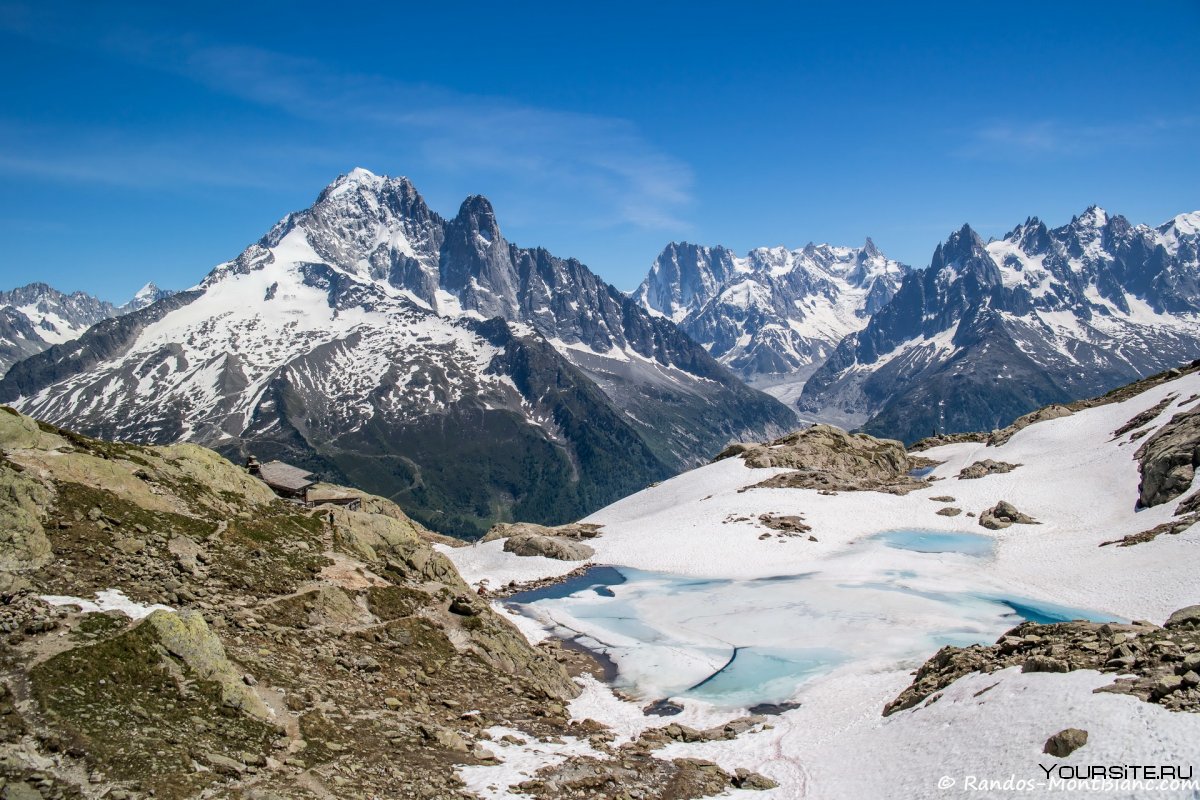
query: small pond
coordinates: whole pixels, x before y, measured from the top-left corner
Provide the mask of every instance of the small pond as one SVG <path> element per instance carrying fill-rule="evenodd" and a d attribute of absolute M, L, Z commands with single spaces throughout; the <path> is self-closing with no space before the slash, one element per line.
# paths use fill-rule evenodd
<path fill-rule="evenodd" d="M 980 557 L 992 554 L 995 541 L 992 537 L 973 533 L 948 533 L 913 529 L 891 531 L 879 534 L 872 538 L 881 541 L 891 548 L 923 553 L 952 553 Z"/>

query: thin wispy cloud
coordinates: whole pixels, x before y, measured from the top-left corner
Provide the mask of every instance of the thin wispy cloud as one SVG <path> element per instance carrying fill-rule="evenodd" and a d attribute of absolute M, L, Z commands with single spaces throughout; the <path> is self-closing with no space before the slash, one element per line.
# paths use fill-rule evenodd
<path fill-rule="evenodd" d="M 1083 124 L 1051 119 L 1033 120 L 994 120 L 980 125 L 968 132 L 966 140 L 953 154 L 963 158 L 1025 161 L 1047 158 L 1065 158 L 1093 156 L 1108 152 L 1150 147 L 1166 135 L 1199 125 L 1200 117 L 1178 117 Z"/>
<path fill-rule="evenodd" d="M 91 183 L 127 189 L 161 189 L 165 187 L 185 185 L 232 188 L 266 188 L 270 185 L 262 175 L 248 166 L 249 152 L 231 154 L 234 160 L 221 164 L 207 163 L 195 155 L 205 147 L 202 140 L 139 141 L 114 130 L 93 129 L 74 132 L 68 148 L 43 126 L 25 125 L 13 120 L 0 120 L 0 173 L 15 177 L 24 177 L 58 181 Z"/>
<path fill-rule="evenodd" d="M 191 76 L 211 87 L 311 121 L 338 120 L 339 126 L 367 124 L 376 129 L 412 136 L 423 157 L 440 170 L 475 173 L 481 170 L 508 174 L 522 182 L 533 181 L 560 192 L 564 187 L 586 192 L 607 206 L 611 217 L 601 223 L 625 222 L 644 227 L 684 227 L 677 214 L 691 202 L 692 173 L 686 164 L 650 145 L 632 124 L 619 118 L 538 108 L 486 96 L 466 95 L 426 85 L 410 85 L 375 76 L 334 71 L 317 62 L 248 47 L 212 47 L 195 49 L 186 62 Z"/>
<path fill-rule="evenodd" d="M 417 168 L 465 182 L 472 179 L 505 193 L 505 216 L 599 227 L 628 225 L 648 229 L 687 230 L 685 215 L 692 202 L 693 175 L 689 166 L 649 142 L 632 123 L 618 118 L 535 107 L 500 98 L 456 92 L 445 88 L 338 69 L 315 59 L 260 48 L 199 41 L 191 36 L 154 34 L 125 27 L 84 40 L 61 41 L 52 21 L 26 9 L 0 15 L 0 29 L 29 38 L 50 37 L 57 45 L 96 50 L 141 66 L 177 75 L 213 91 L 248 102 L 301 125 L 280 125 L 270 132 L 271 148 L 257 148 L 248 142 L 254 132 L 220 131 L 213 140 L 187 143 L 145 141 L 126 147 L 101 131 L 70 131 L 71 146 L 54 148 L 54 138 L 17 142 L 0 160 L 0 171 L 58 179 L 91 180 L 134 186 L 186 182 L 236 186 L 254 182 L 253 173 L 311 181 L 311 171 L 287 163 L 281 152 L 308 149 L 338 172 L 359 165 L 382 171 L 406 173 Z"/>

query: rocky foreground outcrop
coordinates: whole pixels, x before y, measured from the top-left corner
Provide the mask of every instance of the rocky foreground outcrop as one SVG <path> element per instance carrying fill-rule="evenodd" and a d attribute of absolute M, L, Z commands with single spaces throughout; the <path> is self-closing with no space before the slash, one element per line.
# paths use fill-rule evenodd
<path fill-rule="evenodd" d="M 547 526 L 524 522 L 502 523 L 493 526 L 479 542 L 484 543 L 520 535 L 535 535 L 580 540 L 586 540 L 598 537 L 601 533 L 603 526 L 598 524 L 578 522 L 559 526 Z"/>
<path fill-rule="evenodd" d="M 942 648 L 918 670 L 911 685 L 883 709 L 885 715 L 937 700 L 938 693 L 957 679 L 974 672 L 989 673 L 1017 665 L 1025 672 L 1063 673 L 1086 668 L 1121 675 L 1115 682 L 1097 690 L 1131 695 L 1174 711 L 1200 712 L 1200 605 L 1178 610 L 1161 626 L 1142 621 L 1126 624 L 1077 621 L 1051 624 L 1024 623 L 1004 634 L 993 646 L 975 645 L 964 648 L 949 646 Z"/>
<path fill-rule="evenodd" d="M 600 533 L 602 526 L 588 523 L 575 523 L 559 526 L 544 526 L 531 523 L 502 523 L 492 527 L 480 542 L 486 542 L 505 539 L 504 550 L 522 557 L 537 556 L 566 561 L 582 561 L 592 557 L 596 551 L 581 540 L 596 538 Z"/>
<path fill-rule="evenodd" d="M 1144 442 L 1135 454 L 1141 475 L 1138 502 L 1139 507 L 1151 507 L 1176 499 L 1191 487 L 1197 469 L 1200 465 L 1200 406 L 1177 414 Z"/>
<path fill-rule="evenodd" d="M 1199 398 L 1193 397 L 1180 404 L 1185 407 L 1191 402 L 1193 408 L 1178 412 L 1141 444 L 1135 454 L 1141 476 L 1136 501 L 1138 508 L 1146 508 L 1174 501 L 1186 494 L 1194 483 L 1195 474 L 1200 462 L 1200 405 L 1194 405 Z M 1125 547 L 1148 543 L 1163 535 L 1178 535 L 1189 530 L 1200 521 L 1200 488 L 1178 502 L 1173 519 L 1140 532 L 1128 535 L 1120 539 L 1104 541 L 1100 546 L 1115 545 Z M 1149 425 L 1180 398 L 1172 394 L 1131 419 L 1114 432 L 1114 438 L 1128 434 L 1130 442 L 1149 435 Z"/>
<path fill-rule="evenodd" d="M 786 468 L 794 471 L 775 476 L 757 485 L 764 488 L 804 488 L 831 491 L 876 491 L 900 494 L 929 485 L 908 475 L 912 469 L 935 462 L 910 458 L 902 443 L 894 440 L 880 439 L 864 434 L 852 434 L 830 425 L 818 424 L 765 444 L 741 443 L 730 445 L 715 458 L 741 457 L 750 468 Z"/>
<path fill-rule="evenodd" d="M 194 446 L 146 447 L 95 441 L 0 408 L 0 734 L 0 798 L 370 797 L 467 798 L 455 770 L 462 764 L 495 764 L 488 729 L 499 724 L 533 739 L 597 735 L 568 721 L 564 703 L 580 691 L 568 672 L 584 669 L 580 656 L 550 643 L 534 647 L 463 582 L 449 561 L 429 545 L 435 538 L 385 499 L 366 497 L 360 512 L 338 507 L 307 508 L 277 499 L 264 485 L 213 452 Z M 730 786 L 738 775 L 652 757 L 601 750 L 594 766 L 647 798 L 698 797 Z M 609 797 L 603 784 L 574 796 Z M 93 603 L 126 609 L 87 613 Z"/>
<path fill-rule="evenodd" d="M 518 556 L 528 557 L 535 556 L 567 561 L 583 561 L 595 555 L 594 549 L 587 545 L 556 537 L 531 534 L 521 534 L 506 538 L 503 549 Z"/>

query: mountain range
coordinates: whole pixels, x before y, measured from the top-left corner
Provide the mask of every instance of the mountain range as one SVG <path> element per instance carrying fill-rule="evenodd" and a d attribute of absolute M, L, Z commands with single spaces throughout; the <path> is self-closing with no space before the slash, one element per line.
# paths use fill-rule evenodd
<path fill-rule="evenodd" d="M 487 198 L 470 196 L 451 220 L 434 213 L 407 179 L 380 177 L 360 168 L 334 180 L 308 209 L 288 215 L 238 257 L 215 267 L 199 285 L 122 316 L 104 320 L 83 334 L 14 365 L 0 383 L 0 398 L 34 415 L 107 438 L 162 444 L 185 440 L 206 444 L 234 458 L 284 459 L 329 478 L 363 487 L 396 501 L 416 518 L 443 532 L 476 536 L 498 519 L 565 522 L 712 456 L 732 439 L 759 438 L 792 426 L 794 413 L 767 395 L 748 388 L 669 320 L 652 315 L 577 261 L 506 242 Z"/>
<path fill-rule="evenodd" d="M 1200 213 L 1182 214 L 1153 229 L 1093 207 L 1056 229 L 1032 217 L 1000 239 L 985 242 L 967 225 L 938 246 L 927 269 L 916 270 L 883 255 L 870 239 L 857 248 L 812 243 L 802 248 L 762 247 L 741 256 L 722 246 L 668 244 L 631 296 L 607 284 L 579 262 L 506 242 L 487 198 L 470 196 L 449 220 L 430 209 L 410 181 L 355 170 L 326 186 L 312 207 L 287 216 L 234 260 L 217 265 L 197 287 L 174 295 L 149 285 L 124 307 L 34 284 L 0 295 L 0 400 L 55 423 L 69 423 L 92 435 L 153 443 L 195 440 L 233 457 L 279 458 L 389 497 L 437 530 L 472 537 L 496 521 L 563 522 L 709 458 L 733 439 L 762 439 L 805 420 L 830 422 L 909 442 L 931 435 L 997 428 L 1042 405 L 1084 398 L 1200 356 Z"/>
<path fill-rule="evenodd" d="M 938 247 L 927 270 L 907 274 L 894 297 L 859 331 L 848 335 L 806 384 L 799 402 L 800 411 L 862 426 L 867 432 L 912 441 L 933 434 L 998 428 L 1040 406 L 1093 395 L 1200 357 L 1200 213 L 1182 214 L 1155 228 L 1137 224 L 1093 206 L 1064 226 L 1052 229 L 1033 217 L 1000 239 L 986 243 L 967 225 Z"/>
<path fill-rule="evenodd" d="M 868 319 L 891 299 L 910 268 L 881 254 L 869 238 L 861 249 L 811 243 L 796 251 L 781 247 L 757 247 L 742 258 L 723 246 L 708 247 L 685 243 L 672 243 L 662 251 L 633 297 L 651 313 L 670 318 L 721 362 L 752 384 L 786 400 L 795 398 L 808 375 L 822 364 L 844 336 L 865 327 Z"/>
<path fill-rule="evenodd" d="M 38 281 L 6 292 L 0 290 L 0 376 L 13 364 L 50 347 L 76 338 L 97 322 L 141 309 L 172 293 L 159 288 L 153 283 L 146 283 L 127 304 L 117 306 L 80 291 L 66 294 Z"/>

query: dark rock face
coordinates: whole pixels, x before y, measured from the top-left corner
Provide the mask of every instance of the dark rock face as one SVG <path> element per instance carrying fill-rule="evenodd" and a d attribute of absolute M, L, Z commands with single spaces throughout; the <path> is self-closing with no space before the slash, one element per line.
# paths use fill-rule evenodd
<path fill-rule="evenodd" d="M 13 364 L 44 349 L 46 344 L 27 317 L 12 307 L 0 307 L 0 376 Z"/>
<path fill-rule="evenodd" d="M 0 382 L 0 397 L 44 419 L 70 423 L 94 435 L 161 444 L 184 440 L 207 444 L 229 456 L 280 459 L 395 500 L 422 523 L 459 536 L 479 536 L 496 522 L 520 519 L 546 524 L 565 523 L 684 468 L 703 462 L 733 439 L 779 434 L 795 420 L 786 406 L 745 386 L 668 320 L 653 317 L 578 262 L 505 242 L 486 198 L 470 197 L 451 221 L 432 213 L 410 182 L 356 171 L 327 186 L 312 208 L 287 216 L 237 258 L 216 267 L 195 291 L 174 295 L 128 315 L 100 323 L 82 337 L 23 361 Z"/>
<path fill-rule="evenodd" d="M 1200 408 L 1177 414 L 1142 445 L 1135 455 L 1138 460 L 1141 477 L 1138 502 L 1139 507 L 1150 507 L 1173 500 L 1188 490 L 1192 485 L 1196 470 L 1200 463 Z"/>
<path fill-rule="evenodd" d="M 1197 215 L 1182 215 L 1155 230 L 1093 208 L 1066 226 L 1051 230 L 1033 218 L 1000 240 L 986 244 L 966 225 L 936 249 L 929 269 L 907 275 L 896 294 L 860 332 L 847 336 L 806 385 L 798 406 L 804 411 L 816 414 L 833 412 L 864 422 L 864 431 L 912 442 L 925 436 L 1000 428 L 1034 408 L 1091 396 L 1200 356 L 1200 291 L 1197 286 Z"/>

